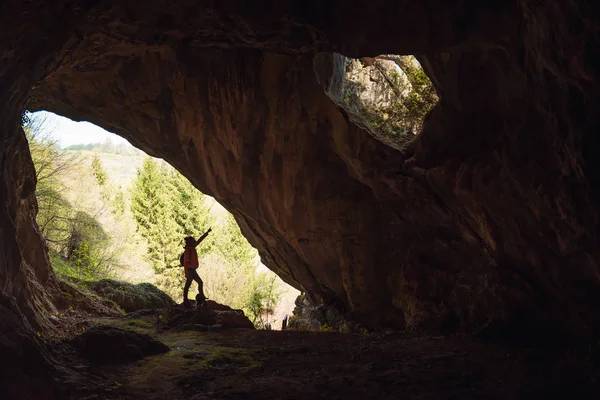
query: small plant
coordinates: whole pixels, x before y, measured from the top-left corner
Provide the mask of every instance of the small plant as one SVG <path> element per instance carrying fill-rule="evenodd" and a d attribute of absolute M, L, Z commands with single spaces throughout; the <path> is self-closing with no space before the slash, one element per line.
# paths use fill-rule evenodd
<path fill-rule="evenodd" d="M 400 87 L 400 76 L 397 72 L 393 71 L 391 75 L 392 75 L 392 84 L 394 87 L 394 88 L 398 90 Z"/>
<path fill-rule="evenodd" d="M 349 326 L 345 323 L 344 323 L 339 327 L 339 331 L 340 333 L 344 333 L 346 334 L 351 332 L 351 330 Z"/>

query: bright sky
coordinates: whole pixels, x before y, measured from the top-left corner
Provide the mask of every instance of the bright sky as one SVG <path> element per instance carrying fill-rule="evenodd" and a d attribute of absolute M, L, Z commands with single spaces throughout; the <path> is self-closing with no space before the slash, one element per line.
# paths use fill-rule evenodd
<path fill-rule="evenodd" d="M 76 144 L 103 143 L 108 139 L 116 144 L 127 141 L 119 136 L 105 130 L 89 122 L 77 122 L 50 112 L 42 111 L 31 114 L 34 119 L 44 119 L 43 129 L 58 141 L 60 147 L 66 147 Z"/>

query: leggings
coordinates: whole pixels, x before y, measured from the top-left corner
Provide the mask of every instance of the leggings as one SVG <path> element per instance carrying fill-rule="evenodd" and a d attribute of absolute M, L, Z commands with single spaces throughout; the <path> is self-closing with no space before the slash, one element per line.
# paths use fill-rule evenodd
<path fill-rule="evenodd" d="M 184 300 L 188 300 L 188 295 L 189 289 L 192 283 L 192 281 L 196 281 L 198 284 L 198 288 L 199 294 L 203 297 L 205 297 L 203 291 L 203 282 L 200 278 L 195 269 L 189 269 L 188 271 L 188 275 L 184 288 Z"/>

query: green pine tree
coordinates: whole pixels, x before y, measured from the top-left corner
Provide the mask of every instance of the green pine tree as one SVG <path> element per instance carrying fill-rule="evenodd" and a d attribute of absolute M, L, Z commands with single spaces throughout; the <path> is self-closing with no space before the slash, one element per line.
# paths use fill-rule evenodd
<path fill-rule="evenodd" d="M 172 168 L 168 171 L 169 186 L 173 188 L 172 195 L 173 211 L 174 219 L 180 227 L 184 236 L 190 236 L 197 238 L 209 229 L 215 221 L 214 217 L 210 213 L 210 206 L 208 203 L 208 197 L 199 191 L 182 175 L 176 170 Z M 210 234 L 197 249 L 199 257 L 211 252 L 214 244 L 215 236 Z"/>
<path fill-rule="evenodd" d="M 104 186 L 106 184 L 108 177 L 101 161 L 97 154 L 94 154 L 91 164 L 94 177 L 95 177 L 97 182 L 100 186 Z"/>
<path fill-rule="evenodd" d="M 253 270 L 259 265 L 258 251 L 252 247 L 243 235 L 233 215 L 228 213 L 224 223 L 219 226 L 215 233 L 218 238 L 215 244 L 216 250 L 228 261 L 237 268 L 245 270 Z"/>
<path fill-rule="evenodd" d="M 169 275 L 169 269 L 179 268 L 179 256 L 183 234 L 182 230 L 175 220 L 173 213 L 172 189 L 168 184 L 165 168 L 161 168 L 152 158 L 148 157 L 144 160 L 142 167 L 137 171 L 137 175 L 132 184 L 132 211 L 140 233 L 148 242 L 147 256 L 157 274 L 162 275 Z"/>

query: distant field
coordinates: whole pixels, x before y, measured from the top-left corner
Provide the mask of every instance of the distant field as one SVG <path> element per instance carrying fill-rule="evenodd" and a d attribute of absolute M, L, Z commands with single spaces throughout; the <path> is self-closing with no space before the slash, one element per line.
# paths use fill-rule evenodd
<path fill-rule="evenodd" d="M 143 154 L 137 155 L 128 155 L 84 150 L 80 151 L 69 150 L 68 152 L 81 154 L 86 159 L 91 160 L 94 154 L 98 155 L 109 177 L 110 181 L 124 189 L 128 189 L 133 179 L 136 175 L 136 171 L 142 164 L 145 157 Z"/>
<path fill-rule="evenodd" d="M 137 169 L 141 166 L 146 155 L 143 153 L 133 155 L 87 150 L 66 150 L 70 153 L 76 153 L 80 154 L 85 158 L 86 162 L 90 162 L 94 154 L 98 155 L 105 169 L 110 181 L 126 191 L 131 187 L 131 184 L 136 175 Z M 211 204 L 211 212 L 215 217 L 220 218 L 225 216 L 228 212 L 213 198 L 207 195 L 209 204 Z"/>

